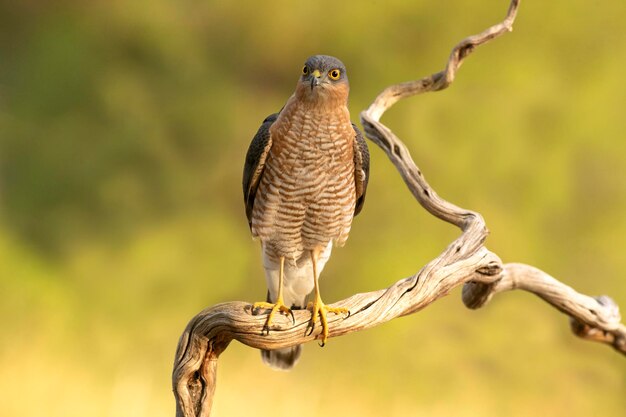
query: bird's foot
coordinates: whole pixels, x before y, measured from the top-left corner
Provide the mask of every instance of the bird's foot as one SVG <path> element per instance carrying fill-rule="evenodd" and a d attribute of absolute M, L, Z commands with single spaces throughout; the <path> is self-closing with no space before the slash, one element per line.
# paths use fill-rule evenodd
<path fill-rule="evenodd" d="M 295 325 L 295 318 L 293 313 L 291 309 L 285 305 L 283 301 L 280 298 L 276 303 L 262 302 L 257 302 L 253 304 L 253 311 L 260 308 L 270 310 L 265 324 L 263 330 L 266 330 L 268 335 L 269 333 L 270 326 L 276 312 L 278 311 L 287 315 L 291 315 L 292 320 Z"/>
<path fill-rule="evenodd" d="M 314 330 L 316 318 L 319 315 L 322 328 L 322 340 L 319 346 L 323 347 L 326 343 L 329 332 L 328 330 L 327 313 L 342 314 L 347 314 L 349 318 L 350 313 L 349 309 L 338 307 L 331 307 L 323 303 L 320 297 L 316 297 L 316 300 L 308 303 L 307 308 L 311 310 L 312 314 L 308 327 L 310 330 L 308 334 L 310 335 Z"/>

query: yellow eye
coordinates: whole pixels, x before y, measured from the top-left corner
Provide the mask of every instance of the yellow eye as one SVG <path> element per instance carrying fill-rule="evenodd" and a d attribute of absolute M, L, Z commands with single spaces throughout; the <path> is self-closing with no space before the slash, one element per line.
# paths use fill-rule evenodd
<path fill-rule="evenodd" d="M 305 65 L 302 70 L 302 74 L 306 76 L 307 75 L 309 74 L 309 70 L 307 66 Z"/>
<path fill-rule="evenodd" d="M 338 80 L 340 77 L 341 73 L 339 69 L 334 69 L 330 71 L 329 70 L 328 76 L 333 80 Z"/>

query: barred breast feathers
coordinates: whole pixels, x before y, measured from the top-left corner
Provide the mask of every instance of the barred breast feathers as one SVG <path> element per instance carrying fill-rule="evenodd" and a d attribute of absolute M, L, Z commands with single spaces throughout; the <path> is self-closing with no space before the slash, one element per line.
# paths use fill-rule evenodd
<path fill-rule="evenodd" d="M 330 240 L 341 246 L 347 239 L 355 207 L 354 132 L 345 102 L 330 101 L 337 106 L 322 106 L 317 102 L 301 102 L 293 95 L 270 128 L 272 146 L 266 161 L 264 174 L 260 182 L 252 214 L 252 230 L 264 243 L 268 249 L 280 256 L 297 257 L 304 251 L 326 246 Z"/>

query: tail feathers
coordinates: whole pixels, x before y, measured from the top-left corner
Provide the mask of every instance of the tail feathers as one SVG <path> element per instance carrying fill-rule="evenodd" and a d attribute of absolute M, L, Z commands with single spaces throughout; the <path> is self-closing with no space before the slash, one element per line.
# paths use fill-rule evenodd
<path fill-rule="evenodd" d="M 301 344 L 296 346 L 274 350 L 262 350 L 261 353 L 262 359 L 264 363 L 273 368 L 279 370 L 287 371 L 294 367 L 300 357 L 302 349 Z"/>

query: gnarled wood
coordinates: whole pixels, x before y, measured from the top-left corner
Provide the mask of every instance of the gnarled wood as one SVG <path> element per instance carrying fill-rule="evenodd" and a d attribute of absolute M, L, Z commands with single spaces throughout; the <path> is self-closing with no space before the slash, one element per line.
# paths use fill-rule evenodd
<path fill-rule="evenodd" d="M 361 120 L 367 137 L 382 148 L 396 167 L 410 190 L 420 204 L 433 215 L 460 228 L 463 233 L 448 246 L 444 252 L 412 276 L 401 280 L 386 289 L 354 295 L 337 303 L 351 311 L 350 317 L 329 316 L 329 338 L 373 327 L 398 317 L 414 313 L 449 293 L 454 288 L 463 284 L 462 300 L 468 308 L 479 308 L 486 304 L 494 294 L 507 290 L 520 289 L 534 293 L 570 317 L 572 331 L 580 337 L 609 344 L 619 352 L 626 354 L 626 327 L 622 324 L 618 307 L 608 296 L 594 298 L 581 294 L 534 267 L 515 263 L 503 264 L 499 258 L 484 246 L 488 231 L 481 215 L 454 205 L 440 198 L 427 182 L 413 161 L 407 148 L 380 120 L 385 111 L 402 98 L 446 88 L 452 83 L 463 60 L 477 47 L 511 30 L 520 0 L 512 0 L 505 20 L 481 33 L 464 39 L 452 51 L 445 69 L 428 77 L 388 87 L 379 95 L 368 109 L 361 113 Z M 191 320 L 180 339 L 176 354 L 173 373 L 173 388 L 177 403 L 177 417 L 209 416 L 213 398 L 218 357 L 233 339 L 257 349 L 276 349 L 304 343 L 315 339 L 321 334 L 319 326 L 307 336 L 310 311 L 294 311 L 295 324 L 290 318 L 280 315 L 275 318 L 269 333 L 264 332 L 266 314 L 253 315 L 250 302 L 228 302 L 205 309 Z"/>

